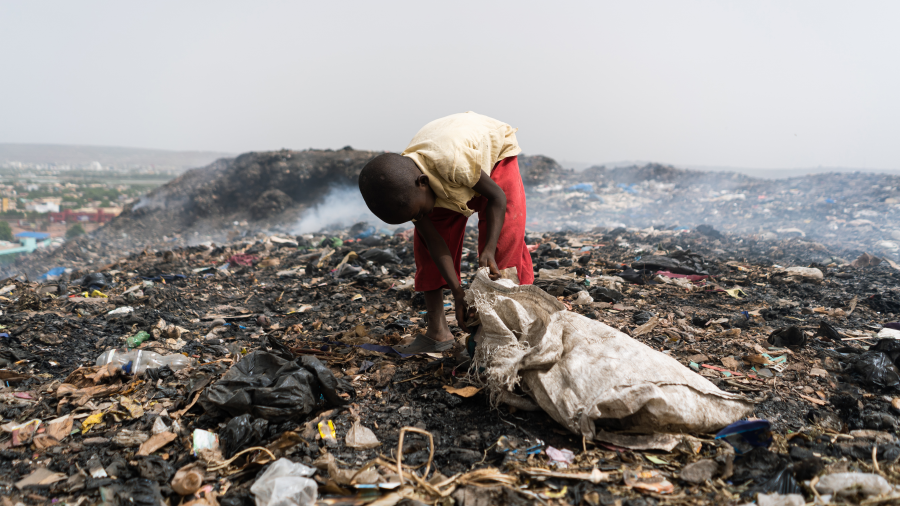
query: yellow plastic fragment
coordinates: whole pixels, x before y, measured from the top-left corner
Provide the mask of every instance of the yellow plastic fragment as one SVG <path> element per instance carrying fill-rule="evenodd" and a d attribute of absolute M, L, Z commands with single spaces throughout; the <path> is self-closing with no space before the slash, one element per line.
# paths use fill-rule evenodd
<path fill-rule="evenodd" d="M 85 419 L 82 423 L 82 434 L 86 433 L 94 426 L 98 424 L 102 423 L 104 415 L 102 412 L 91 415 Z"/>

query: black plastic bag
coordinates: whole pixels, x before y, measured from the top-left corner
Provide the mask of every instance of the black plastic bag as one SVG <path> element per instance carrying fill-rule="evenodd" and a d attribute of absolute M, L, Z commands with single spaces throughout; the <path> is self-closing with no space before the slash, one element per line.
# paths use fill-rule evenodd
<path fill-rule="evenodd" d="M 164 504 L 163 499 L 158 484 L 155 482 L 145 478 L 134 478 L 124 483 L 116 492 L 116 503 L 122 506 L 158 506 Z"/>
<path fill-rule="evenodd" d="M 106 276 L 102 273 L 96 272 L 84 276 L 80 281 L 81 288 L 89 291 L 95 289 L 101 290 L 107 286 L 108 282 Z"/>
<path fill-rule="evenodd" d="M 841 343 L 841 336 L 834 327 L 826 322 L 820 322 L 819 328 L 816 333 L 816 336 L 820 336 L 831 340 L 838 343 Z"/>
<path fill-rule="evenodd" d="M 615 303 L 624 299 L 624 295 L 616 290 L 603 287 L 595 287 L 590 290 L 590 294 L 595 301 L 611 303 Z"/>
<path fill-rule="evenodd" d="M 321 387 L 322 395 L 330 404 L 338 406 L 345 405 L 348 401 L 344 400 L 336 391 L 343 390 L 350 394 L 351 399 L 356 399 L 356 392 L 346 380 L 335 378 L 333 374 L 317 357 L 306 355 L 301 358 L 301 363 L 306 370 L 314 374 Z"/>
<path fill-rule="evenodd" d="M 268 352 L 254 351 L 246 356 L 226 373 L 219 381 L 207 388 L 200 398 L 200 404 L 207 411 L 221 410 L 233 416 L 249 413 L 255 417 L 277 422 L 304 417 L 314 410 L 321 395 L 333 405 L 343 405 L 347 403 L 337 393 L 336 388 L 346 389 L 354 398 L 356 393 L 347 382 L 339 382 L 327 368 L 313 356 L 303 357 L 303 365 L 285 359 Z"/>
<path fill-rule="evenodd" d="M 220 438 L 225 448 L 225 457 L 230 458 L 242 448 L 254 446 L 264 439 L 266 431 L 268 427 L 268 421 L 263 419 L 258 419 L 254 420 L 250 414 L 245 414 L 233 418 L 228 422 Z"/>
<path fill-rule="evenodd" d="M 661 271 L 666 271 L 678 274 L 692 275 L 701 274 L 706 274 L 703 272 L 699 272 L 691 267 L 676 259 L 664 256 L 656 256 L 654 255 L 633 263 L 631 265 L 633 269 L 638 270 L 644 269 L 656 272 Z"/>
<path fill-rule="evenodd" d="M 382 249 L 372 248 L 359 253 L 359 257 L 364 260 L 371 261 L 377 264 L 387 264 L 391 263 L 400 264 L 402 263 L 401 259 L 390 248 Z"/>
<path fill-rule="evenodd" d="M 163 483 L 167 483 L 175 473 L 175 470 L 170 463 L 157 456 L 142 456 L 137 459 L 136 466 L 141 477 L 153 481 Z"/>
<path fill-rule="evenodd" d="M 896 366 L 900 369 L 900 340 L 892 339 L 881 339 L 876 344 L 869 348 L 869 351 L 879 351 L 887 355 Z"/>
<path fill-rule="evenodd" d="M 778 329 L 772 332 L 768 337 L 767 342 L 777 347 L 803 347 L 807 342 L 807 336 L 801 329 L 795 326 L 790 326 L 784 328 Z"/>
<path fill-rule="evenodd" d="M 860 377 L 863 382 L 869 385 L 882 388 L 896 388 L 900 387 L 900 372 L 888 355 L 880 351 L 870 351 L 861 354 L 853 360 L 851 367 L 851 371 Z"/>
<path fill-rule="evenodd" d="M 776 493 L 781 495 L 796 494 L 802 494 L 803 492 L 793 475 L 791 465 L 783 467 L 767 480 L 754 487 L 750 490 L 751 494 L 758 492 L 763 493 Z"/>
<path fill-rule="evenodd" d="M 631 268 L 627 268 L 617 276 L 630 283 L 641 285 L 655 285 L 660 283 L 652 280 L 656 271 L 643 269 L 637 270 Z"/>

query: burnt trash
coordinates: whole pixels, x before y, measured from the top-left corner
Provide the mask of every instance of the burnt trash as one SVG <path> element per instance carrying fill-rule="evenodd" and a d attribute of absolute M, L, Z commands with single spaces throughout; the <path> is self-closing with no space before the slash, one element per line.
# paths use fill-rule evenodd
<path fill-rule="evenodd" d="M 636 312 L 632 317 L 632 322 L 636 325 L 640 326 L 645 324 L 649 322 L 653 318 L 657 315 L 653 312 L 647 311 Z"/>
<path fill-rule="evenodd" d="M 850 372 L 866 385 L 884 389 L 897 389 L 900 385 L 900 372 L 891 359 L 889 355 L 880 351 L 869 351 L 859 355 L 851 362 Z"/>
<path fill-rule="evenodd" d="M 624 295 L 620 292 L 616 290 L 604 287 L 594 287 L 589 290 L 590 295 L 594 300 L 599 302 L 616 303 L 621 301 L 624 299 Z"/>
<path fill-rule="evenodd" d="M 833 341 L 837 343 L 841 343 L 841 337 L 839 333 L 830 323 L 824 322 L 820 322 L 818 330 L 816 332 L 815 336 L 824 338 Z"/>
<path fill-rule="evenodd" d="M 790 326 L 774 330 L 768 337 L 767 340 L 768 343 L 778 347 L 802 347 L 806 345 L 807 341 L 807 337 L 803 330 L 795 326 Z"/>
<path fill-rule="evenodd" d="M 378 264 L 402 264 L 402 261 L 398 255 L 390 248 L 382 249 L 372 248 L 363 251 L 359 253 L 359 257 L 363 260 L 372 262 Z"/>
<path fill-rule="evenodd" d="M 246 447 L 255 446 L 264 440 L 268 426 L 268 421 L 264 419 L 254 419 L 249 413 L 231 418 L 226 425 L 224 430 L 220 435 L 220 442 L 224 447 L 225 450 L 223 454 L 227 458 L 231 457 L 240 450 Z"/>
<path fill-rule="evenodd" d="M 337 392 L 338 387 L 352 391 L 347 382 L 340 382 L 314 357 L 304 355 L 302 365 L 267 352 L 254 351 L 243 358 L 218 381 L 207 388 L 200 397 L 200 405 L 209 412 L 220 411 L 232 416 L 247 414 L 273 422 L 302 419 L 318 406 L 320 395 L 333 404 L 342 405 L 346 403 Z"/>

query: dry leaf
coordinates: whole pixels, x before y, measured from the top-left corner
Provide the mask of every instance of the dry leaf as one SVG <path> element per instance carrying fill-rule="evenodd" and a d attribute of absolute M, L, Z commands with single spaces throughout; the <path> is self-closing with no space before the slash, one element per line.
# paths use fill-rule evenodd
<path fill-rule="evenodd" d="M 473 396 L 483 389 L 473 386 L 468 386 L 461 388 L 455 388 L 444 384 L 443 389 L 452 394 L 455 394 L 465 398 L 468 398 Z"/>

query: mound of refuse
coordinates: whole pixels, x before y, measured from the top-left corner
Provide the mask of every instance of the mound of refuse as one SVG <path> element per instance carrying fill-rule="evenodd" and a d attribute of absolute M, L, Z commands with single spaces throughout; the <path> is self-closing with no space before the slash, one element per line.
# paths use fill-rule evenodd
<path fill-rule="evenodd" d="M 414 263 L 411 234 L 360 223 L 324 234 L 258 235 L 221 243 L 117 254 L 107 265 L 73 260 L 75 272 L 55 271 L 38 282 L 12 278 L 0 282 L 0 476 L 8 504 L 101 504 L 240 505 L 382 504 L 536 504 L 742 504 L 895 504 L 900 493 L 900 291 L 900 266 L 874 254 L 840 258 L 844 253 L 796 237 L 769 241 L 715 230 L 601 229 L 588 232 L 529 233 L 526 237 L 536 275 L 534 287 L 490 280 L 477 268 L 477 230 L 469 229 L 463 243 L 462 275 L 482 331 L 460 329 L 449 298 L 444 311 L 456 344 L 446 352 L 400 355 L 391 346 L 410 342 L 427 327 L 424 297 L 413 291 Z"/>
<path fill-rule="evenodd" d="M 862 173 L 822 174 L 776 180 L 765 180 L 732 173 L 683 170 L 660 164 L 612 168 L 592 167 L 582 171 L 566 170 L 548 156 L 519 156 L 519 165 L 528 198 L 528 230 L 533 232 L 654 227 L 665 230 L 693 229 L 706 233 L 747 235 L 748 241 L 768 243 L 794 238 L 810 243 L 813 250 L 838 249 L 855 258 L 864 251 L 900 263 L 900 176 Z M 0 269 L 1 274 L 38 276 L 55 267 L 72 267 L 83 264 L 104 265 L 123 253 L 224 242 L 261 233 L 296 234 L 298 224 L 312 214 L 321 214 L 314 231 L 351 225 L 358 217 L 341 216 L 342 209 L 350 207 L 345 198 L 333 199 L 334 205 L 324 209 L 336 190 L 346 190 L 344 197 L 357 196 L 356 182 L 363 165 L 380 152 L 358 151 L 348 147 L 340 150 L 316 150 L 249 153 L 192 171 L 151 192 L 104 227 L 52 250 L 38 251 Z"/>

